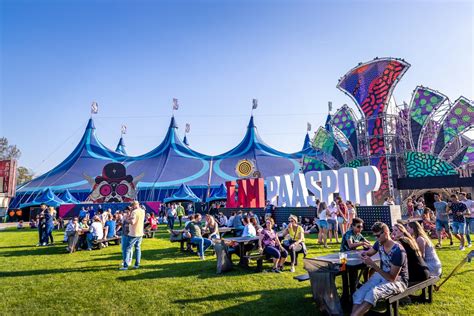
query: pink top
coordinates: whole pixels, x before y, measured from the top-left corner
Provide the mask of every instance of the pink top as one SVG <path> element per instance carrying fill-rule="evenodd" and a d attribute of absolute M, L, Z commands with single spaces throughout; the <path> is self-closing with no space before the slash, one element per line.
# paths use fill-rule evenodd
<path fill-rule="evenodd" d="M 272 230 L 263 229 L 262 232 L 263 236 L 262 241 L 263 247 L 271 246 L 274 247 L 276 246 L 276 240 L 277 236 L 275 232 Z"/>

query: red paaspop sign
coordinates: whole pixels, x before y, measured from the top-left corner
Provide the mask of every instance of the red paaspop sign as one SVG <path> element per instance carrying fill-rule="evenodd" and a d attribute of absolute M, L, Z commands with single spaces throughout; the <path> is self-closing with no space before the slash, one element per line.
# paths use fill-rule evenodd
<path fill-rule="evenodd" d="M 17 164 L 16 160 L 0 160 L 0 179 L 3 181 L 0 185 L 0 193 L 6 193 L 7 197 L 15 197 L 16 181 L 16 168 Z"/>

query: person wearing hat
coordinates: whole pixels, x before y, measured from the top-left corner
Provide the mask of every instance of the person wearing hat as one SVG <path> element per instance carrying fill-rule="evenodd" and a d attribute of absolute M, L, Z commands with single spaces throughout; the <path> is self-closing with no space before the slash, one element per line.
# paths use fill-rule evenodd
<path fill-rule="evenodd" d="M 289 224 L 282 234 L 285 239 L 282 244 L 285 249 L 287 250 L 290 255 L 291 261 L 291 267 L 290 271 L 295 273 L 295 266 L 297 263 L 297 254 L 302 252 L 306 255 L 305 239 L 304 234 L 304 230 L 302 226 L 298 225 L 298 218 L 294 215 L 290 215 L 288 220 Z"/>

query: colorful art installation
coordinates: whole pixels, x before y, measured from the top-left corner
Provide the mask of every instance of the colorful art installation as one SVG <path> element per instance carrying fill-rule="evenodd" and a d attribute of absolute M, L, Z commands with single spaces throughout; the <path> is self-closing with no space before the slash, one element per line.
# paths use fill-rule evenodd
<path fill-rule="evenodd" d="M 474 163 L 474 145 L 470 145 L 472 146 L 469 146 L 462 160 L 462 162 L 463 164 Z"/>
<path fill-rule="evenodd" d="M 55 168 L 19 187 L 10 207 L 30 206 L 45 199 L 62 204 L 54 194 L 68 192 L 67 199 L 100 203 L 111 202 L 126 202 L 136 199 L 143 201 L 162 201 L 166 198 L 179 198 L 190 195 L 197 201 L 209 198 L 209 192 L 214 192 L 226 181 L 231 184 L 227 189 L 227 199 L 240 207 L 262 205 L 261 183 L 254 178 L 272 179 L 267 185 L 272 193 L 278 184 L 278 196 L 280 205 L 312 205 L 302 189 L 305 180 L 309 192 L 320 192 L 314 182 L 317 177 L 325 177 L 330 180 L 335 169 L 359 168 L 368 165 L 378 170 L 381 180 L 374 195 L 374 202 L 378 204 L 393 191 L 392 182 L 398 177 L 450 176 L 457 173 L 456 166 L 468 172 L 464 165 L 474 163 L 474 143 L 463 135 L 474 127 L 474 106 L 464 97 L 459 98 L 448 110 L 442 120 L 438 118 L 449 105 L 448 97 L 437 91 L 419 85 L 414 91 L 409 107 L 394 115 L 386 113 L 393 89 L 410 66 L 405 60 L 390 58 L 377 59 L 358 65 L 341 78 L 337 86 L 352 99 L 363 116 L 359 121 L 352 110 L 346 105 L 328 116 L 324 127 L 320 127 L 311 141 L 307 133 L 302 150 L 294 153 L 283 153 L 266 144 L 259 135 L 252 115 L 247 127 L 245 135 L 239 144 L 225 153 L 213 156 L 202 154 L 191 149 L 185 135 L 183 142 L 178 136 L 176 120 L 172 117 L 165 137 L 159 145 L 143 155 L 132 157 L 126 154 L 123 136 L 114 151 L 108 148 L 98 140 L 94 124 L 91 118 L 79 143 L 70 155 Z M 239 196 L 235 189 L 236 181 L 250 180 L 239 184 Z M 320 195 L 322 199 L 330 199 L 329 187 L 326 193 Z M 293 181 L 293 187 L 280 185 Z M 219 198 L 226 191 L 221 187 Z M 278 183 L 271 177 L 280 177 Z M 256 202 L 244 202 L 252 199 Z"/>
<path fill-rule="evenodd" d="M 366 128 L 369 141 L 369 156 L 371 165 L 376 166 L 381 173 L 382 181 L 381 187 L 375 194 L 376 203 L 381 203 L 386 196 L 390 195 L 390 182 L 387 161 L 385 155 L 386 151 L 384 137 L 384 114 L 393 90 L 400 79 L 410 66 L 407 62 L 397 59 L 385 58 L 383 59 L 376 59 L 372 61 L 358 66 L 347 73 L 339 82 L 337 87 L 351 97 L 359 108 L 365 117 L 367 124 Z"/>
<path fill-rule="evenodd" d="M 95 203 L 110 203 L 115 202 L 119 203 L 126 202 L 131 202 L 136 198 L 137 184 L 142 177 L 143 179 L 143 174 L 139 175 L 135 178 L 131 175 L 127 174 L 125 166 L 120 163 L 109 163 L 103 167 L 102 174 L 93 178 L 85 174 L 83 174 L 92 187 L 92 192 L 88 197 L 87 201 Z"/>
<path fill-rule="evenodd" d="M 353 154 L 353 156 L 357 156 L 358 154 L 357 128 L 357 124 L 354 113 L 347 105 L 344 105 L 332 116 L 331 125 L 341 131 L 341 132 L 346 138 L 350 144 L 349 149 Z"/>
<path fill-rule="evenodd" d="M 423 128 L 440 106 L 442 104 L 447 100 L 446 96 L 436 91 L 420 86 L 419 86 L 414 90 L 410 106 L 410 116 L 409 123 L 411 135 L 412 147 L 418 151 L 421 151 L 422 145 L 421 139 L 423 138 L 423 135 L 428 135 L 428 140 L 432 140 L 429 133 L 425 133 Z"/>
<path fill-rule="evenodd" d="M 440 131 L 436 140 L 434 151 L 435 155 L 436 154 L 442 155 L 442 153 L 449 145 L 452 140 L 462 133 L 470 129 L 474 126 L 474 107 L 465 97 L 460 97 L 454 104 L 454 105 L 449 111 L 445 118 Z"/>
<path fill-rule="evenodd" d="M 340 164 L 344 163 L 344 160 L 342 156 L 341 151 L 338 146 L 336 138 L 328 131 L 324 128 L 320 127 L 317 131 L 313 139 L 312 146 L 316 149 L 318 149 L 325 153 L 330 155 L 336 159 Z"/>
<path fill-rule="evenodd" d="M 406 170 L 407 177 L 412 178 L 432 176 L 440 176 L 453 175 L 458 174 L 454 167 L 447 162 L 442 160 L 434 155 L 418 152 L 408 152 L 405 154 Z"/>

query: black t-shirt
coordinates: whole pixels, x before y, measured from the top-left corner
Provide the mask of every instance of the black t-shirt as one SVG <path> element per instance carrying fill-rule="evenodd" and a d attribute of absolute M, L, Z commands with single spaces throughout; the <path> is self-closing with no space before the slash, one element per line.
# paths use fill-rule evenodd
<path fill-rule="evenodd" d="M 463 214 L 467 209 L 467 207 L 464 203 L 460 202 L 455 202 L 457 203 L 452 202 L 454 203 L 451 203 L 450 208 L 452 210 L 453 216 L 453 221 L 456 222 L 464 223 L 465 221 Z M 462 212 L 462 214 L 461 215 L 457 215 L 457 212 Z"/>
<path fill-rule="evenodd" d="M 409 282 L 419 282 L 427 280 L 429 277 L 429 270 L 424 260 L 421 256 L 417 255 L 416 250 L 412 248 L 408 242 L 402 238 L 398 242 L 402 245 L 405 250 L 407 258 L 408 272 Z"/>

